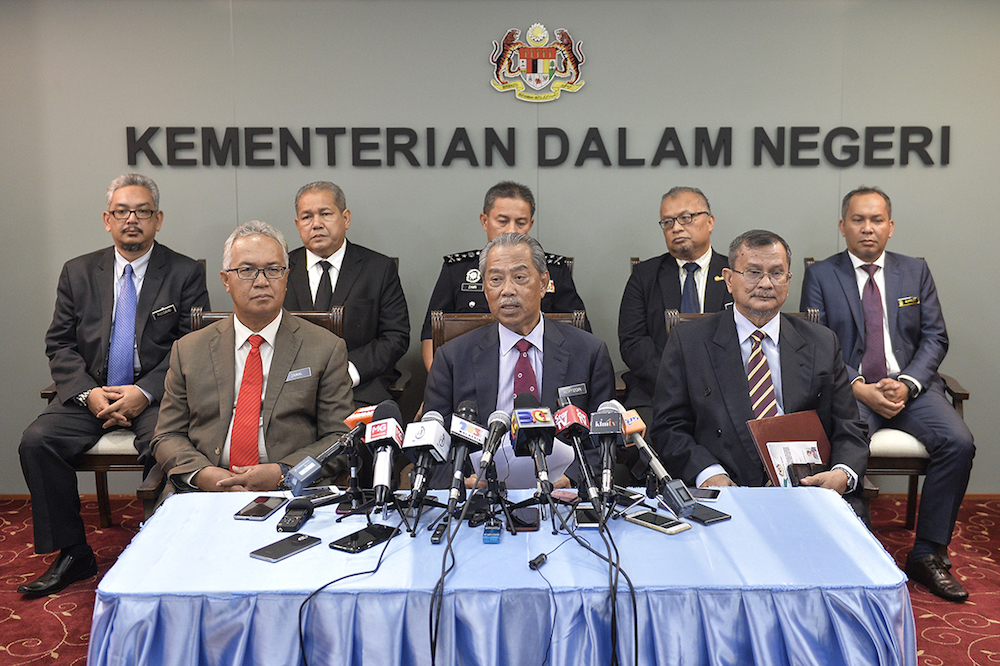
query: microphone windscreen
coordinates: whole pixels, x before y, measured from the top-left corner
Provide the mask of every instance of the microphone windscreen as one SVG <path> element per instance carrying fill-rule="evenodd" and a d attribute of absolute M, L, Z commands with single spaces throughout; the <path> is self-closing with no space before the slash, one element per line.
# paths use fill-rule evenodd
<path fill-rule="evenodd" d="M 478 408 L 475 402 L 469 400 L 460 402 L 455 413 L 461 418 L 474 423 L 478 421 Z"/>
<path fill-rule="evenodd" d="M 373 413 L 372 420 L 373 422 L 385 419 L 392 418 L 401 423 L 403 420 L 400 410 L 396 402 L 390 399 L 378 404 Z"/>
<path fill-rule="evenodd" d="M 491 414 L 488 420 L 488 426 L 491 426 L 496 423 L 503 424 L 506 429 L 509 429 L 511 425 L 511 418 L 508 413 L 500 410 L 496 410 Z"/>
<path fill-rule="evenodd" d="M 438 411 L 431 411 L 425 412 L 421 419 L 423 421 L 435 421 L 443 426 L 444 426 L 444 418 Z"/>

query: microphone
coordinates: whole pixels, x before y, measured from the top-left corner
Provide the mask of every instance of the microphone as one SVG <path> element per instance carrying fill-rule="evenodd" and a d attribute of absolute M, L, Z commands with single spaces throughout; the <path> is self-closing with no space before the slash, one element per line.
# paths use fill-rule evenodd
<path fill-rule="evenodd" d="M 444 426 L 444 420 L 441 414 L 435 411 L 427 411 L 420 422 L 411 423 L 407 425 L 402 447 L 414 464 L 413 479 L 411 493 L 411 505 L 422 500 L 427 491 L 426 484 L 428 473 L 432 465 L 443 463 L 447 460 L 451 446 L 451 439 Z"/>
<path fill-rule="evenodd" d="M 457 410 L 452 416 L 451 432 L 452 438 L 453 466 L 453 477 L 449 497 L 448 512 L 452 513 L 457 506 L 459 499 L 464 495 L 464 465 L 470 450 L 479 450 L 486 441 L 489 432 L 474 422 L 478 419 L 478 409 L 475 403 L 467 400 L 460 403 Z"/>
<path fill-rule="evenodd" d="M 555 432 L 555 426 L 550 409 L 539 406 L 538 400 L 533 394 L 525 392 L 517 396 L 515 400 L 514 418 L 512 418 L 512 433 L 515 443 L 514 452 L 517 457 L 529 455 L 534 459 L 539 490 L 544 496 L 549 496 L 553 488 L 548 476 L 546 455 L 551 454 Z"/>
<path fill-rule="evenodd" d="M 510 415 L 503 411 L 497 410 L 492 413 L 488 419 L 489 433 L 485 444 L 483 447 L 483 452 L 480 464 L 480 476 L 482 476 L 489 465 L 492 459 L 502 442 L 504 437 L 510 429 L 511 425 L 511 420 Z"/>
<path fill-rule="evenodd" d="M 342 436 L 316 459 L 308 455 L 286 473 L 285 483 L 295 497 L 303 495 L 307 487 L 320 476 L 323 464 L 339 454 L 350 445 L 356 445 L 357 441 L 364 432 L 365 424 L 361 422 L 354 426 L 352 430 Z"/>
<path fill-rule="evenodd" d="M 373 412 L 371 423 L 367 424 L 365 440 L 372 451 L 374 458 L 373 483 L 376 506 L 384 506 L 391 491 L 393 451 L 403 443 L 403 431 L 399 422 L 403 420 L 398 405 L 390 399 L 378 404 Z"/>
<path fill-rule="evenodd" d="M 610 401 L 615 409 L 621 409 L 626 437 L 625 442 L 626 446 L 638 446 L 641 458 L 653 473 L 661 490 L 661 497 L 673 513 L 679 517 L 685 517 L 691 515 L 695 508 L 697 503 L 686 486 L 681 479 L 673 479 L 665 469 L 654 451 L 643 438 L 646 428 L 644 422 L 635 410 L 625 411 L 623 406 L 616 401 Z"/>
<path fill-rule="evenodd" d="M 590 434 L 589 423 L 586 412 L 571 404 L 564 407 L 555 413 L 554 418 L 556 429 L 555 437 L 564 442 L 573 446 L 581 472 L 581 486 L 587 495 L 583 498 L 593 500 L 599 496 L 590 467 L 584 454 L 583 441 L 590 441 L 588 435 Z"/>
<path fill-rule="evenodd" d="M 591 415 L 591 437 L 601 448 L 602 467 L 601 488 L 602 497 L 608 498 L 613 490 L 613 469 L 615 448 L 623 442 L 623 427 L 621 413 L 622 406 L 614 400 L 602 403 L 596 412 Z"/>

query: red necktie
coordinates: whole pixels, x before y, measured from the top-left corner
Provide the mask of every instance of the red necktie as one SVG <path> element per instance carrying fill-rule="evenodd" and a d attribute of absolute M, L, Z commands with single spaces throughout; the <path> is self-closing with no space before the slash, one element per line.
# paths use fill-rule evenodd
<path fill-rule="evenodd" d="M 761 330 L 757 330 L 750 336 L 753 342 L 748 364 L 748 380 L 750 396 L 755 419 L 777 416 L 778 412 L 774 388 L 768 362 L 762 348 L 762 341 L 768 335 Z"/>
<path fill-rule="evenodd" d="M 536 377 L 528 356 L 528 350 L 533 346 L 530 342 L 523 338 L 514 345 L 520 354 L 515 365 L 514 373 L 514 396 L 516 401 L 517 396 L 523 393 L 528 392 L 539 398 L 539 393 L 537 387 Z"/>
<path fill-rule="evenodd" d="M 862 370 L 866 383 L 876 383 L 887 376 L 883 322 L 883 310 L 881 294 L 874 279 L 875 274 L 879 266 L 872 264 L 865 264 L 861 267 L 868 272 L 869 276 L 862 293 L 862 304 L 865 326 L 865 349 L 862 360 Z"/>
<path fill-rule="evenodd" d="M 237 466 L 244 467 L 257 464 L 259 460 L 259 450 L 258 446 L 260 413 L 262 397 L 262 363 L 259 348 L 264 339 L 257 334 L 250 336 L 251 349 L 246 360 L 235 410 L 230 445 L 230 470 Z"/>

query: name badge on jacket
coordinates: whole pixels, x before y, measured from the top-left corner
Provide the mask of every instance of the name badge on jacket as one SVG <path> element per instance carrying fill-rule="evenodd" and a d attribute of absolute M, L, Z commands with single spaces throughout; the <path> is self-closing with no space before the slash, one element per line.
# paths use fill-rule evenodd
<path fill-rule="evenodd" d="M 177 308 L 174 304 L 170 304 L 156 310 L 151 313 L 152 318 L 155 320 L 163 317 L 177 312 Z"/>
<path fill-rule="evenodd" d="M 306 367 L 304 368 L 298 369 L 290 371 L 287 376 L 285 381 L 289 382 L 300 379 L 307 378 L 311 376 L 311 367 Z"/>
<path fill-rule="evenodd" d="M 920 304 L 920 298 L 917 296 L 910 296 L 912 297 L 899 298 L 897 302 L 899 308 L 903 307 Z"/>

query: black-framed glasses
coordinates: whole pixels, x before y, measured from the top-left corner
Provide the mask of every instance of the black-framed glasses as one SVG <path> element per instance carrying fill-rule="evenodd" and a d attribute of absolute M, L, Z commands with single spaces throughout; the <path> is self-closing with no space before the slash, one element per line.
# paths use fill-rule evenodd
<path fill-rule="evenodd" d="M 142 220 L 150 219 L 157 211 L 152 209 L 117 209 L 110 211 L 115 219 L 123 221 L 128 220 L 130 216 L 134 213 L 137 219 Z"/>
<path fill-rule="evenodd" d="M 756 269 L 748 269 L 744 271 L 739 271 L 731 268 L 732 272 L 743 275 L 744 279 L 753 285 L 757 285 L 764 276 L 768 277 L 773 285 L 778 286 L 782 286 L 786 284 L 792 275 L 790 272 L 766 272 Z"/>
<path fill-rule="evenodd" d="M 226 269 L 226 272 L 236 272 L 238 278 L 242 280 L 255 280 L 260 273 L 263 273 L 267 279 L 274 280 L 282 278 L 289 268 L 283 266 L 269 266 L 261 268 L 246 266 L 240 266 L 242 267 Z"/>
<path fill-rule="evenodd" d="M 710 213 L 706 211 L 699 211 L 701 212 L 688 213 L 684 213 L 676 217 L 664 217 L 658 221 L 660 228 L 666 230 L 671 228 L 675 222 L 682 226 L 685 226 L 691 223 L 698 215 L 709 215 Z"/>

